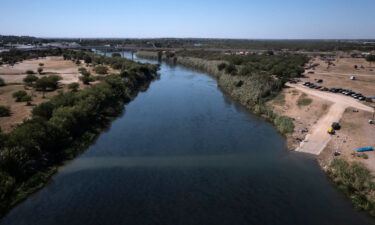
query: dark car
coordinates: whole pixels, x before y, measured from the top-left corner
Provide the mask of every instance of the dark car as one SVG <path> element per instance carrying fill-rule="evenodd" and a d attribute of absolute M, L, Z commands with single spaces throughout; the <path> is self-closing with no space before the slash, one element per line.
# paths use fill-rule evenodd
<path fill-rule="evenodd" d="M 333 122 L 331 126 L 332 126 L 332 128 L 336 130 L 340 130 L 341 128 L 340 124 L 336 122 Z"/>

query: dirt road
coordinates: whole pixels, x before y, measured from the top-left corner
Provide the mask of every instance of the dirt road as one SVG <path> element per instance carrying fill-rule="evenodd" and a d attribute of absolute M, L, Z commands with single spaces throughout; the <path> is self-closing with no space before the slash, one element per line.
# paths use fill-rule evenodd
<path fill-rule="evenodd" d="M 315 89 L 311 89 L 303 86 L 299 84 L 288 84 L 288 86 L 292 87 L 305 93 L 311 95 L 333 102 L 328 111 L 323 117 L 321 117 L 306 136 L 304 141 L 302 141 L 300 145 L 296 150 L 296 151 L 319 155 L 326 146 L 331 139 L 331 136 L 327 133 L 327 129 L 329 125 L 333 122 L 338 122 L 342 116 L 346 108 L 351 107 L 359 109 L 364 111 L 373 112 L 374 109 L 361 103 L 361 102 L 350 97 L 344 95 L 327 92 L 320 91 Z"/>

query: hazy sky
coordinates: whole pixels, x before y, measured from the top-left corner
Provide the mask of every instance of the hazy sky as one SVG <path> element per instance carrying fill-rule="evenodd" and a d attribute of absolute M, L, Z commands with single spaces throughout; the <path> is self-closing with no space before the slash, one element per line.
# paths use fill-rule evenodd
<path fill-rule="evenodd" d="M 174 0 L 19 0 L 0 0 L 0 35 L 28 35 L 42 37 L 200 37 L 223 38 L 266 38 L 270 39 L 319 38 L 375 38 L 375 0 L 250 0 L 190 0 L 184 1 Z"/>

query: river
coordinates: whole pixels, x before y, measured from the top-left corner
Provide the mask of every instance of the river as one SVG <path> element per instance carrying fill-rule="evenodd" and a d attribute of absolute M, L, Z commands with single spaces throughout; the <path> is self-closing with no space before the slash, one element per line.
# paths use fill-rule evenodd
<path fill-rule="evenodd" d="M 160 79 L 152 82 L 148 90 L 139 94 L 126 108 L 123 114 L 112 123 L 108 130 L 104 131 L 86 151 L 55 174 L 47 186 L 11 210 L 0 223 L 2 225 L 14 224 L 21 225 L 81 224 L 112 225 L 119 224 L 136 225 L 140 224 L 181 225 L 240 225 L 245 224 L 326 225 L 355 225 L 374 224 L 374 220 L 363 213 L 355 211 L 348 200 L 334 188 L 319 167 L 314 157 L 302 153 L 290 152 L 286 149 L 284 139 L 271 124 L 249 113 L 222 93 L 214 79 L 204 74 L 178 66 L 172 66 L 162 63 L 160 73 Z"/>

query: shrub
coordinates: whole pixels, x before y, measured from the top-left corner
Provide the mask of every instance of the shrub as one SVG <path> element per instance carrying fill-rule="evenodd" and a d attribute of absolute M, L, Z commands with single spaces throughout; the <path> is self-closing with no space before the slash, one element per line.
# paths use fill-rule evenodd
<path fill-rule="evenodd" d="M 11 113 L 10 108 L 9 106 L 0 106 L 0 117 L 3 117 L 10 116 Z"/>
<path fill-rule="evenodd" d="M 31 75 L 36 73 L 32 70 L 28 70 L 27 69 L 26 74 Z"/>
<path fill-rule="evenodd" d="M 89 76 L 83 76 L 81 77 L 80 78 L 80 79 L 83 83 L 87 85 L 90 84 L 91 81 L 92 83 L 93 79 L 93 78 Z"/>
<path fill-rule="evenodd" d="M 230 64 L 225 68 L 225 72 L 232 75 L 236 75 L 237 71 L 236 66 L 234 64 Z"/>
<path fill-rule="evenodd" d="M 112 53 L 112 57 L 121 57 L 121 54 L 119 53 Z"/>
<path fill-rule="evenodd" d="M 3 78 L 0 77 L 0 86 L 5 86 L 6 84 Z"/>
<path fill-rule="evenodd" d="M 225 69 L 227 65 L 226 63 L 220 63 L 218 66 L 218 70 L 221 71 Z"/>
<path fill-rule="evenodd" d="M 288 133 L 292 133 L 294 131 L 294 127 L 293 120 L 291 118 L 284 116 L 276 116 L 276 118 L 274 122 L 279 131 L 284 134 Z"/>
<path fill-rule="evenodd" d="M 74 83 L 70 83 L 68 86 L 69 89 L 74 92 L 78 90 L 79 88 L 79 83 L 75 82 Z"/>
<path fill-rule="evenodd" d="M 94 69 L 94 71 L 98 74 L 99 74 L 103 75 L 108 73 L 108 68 L 105 66 L 96 66 Z"/>
<path fill-rule="evenodd" d="M 44 66 L 44 63 L 39 63 L 39 66 L 42 67 Z"/>
<path fill-rule="evenodd" d="M 27 92 L 22 90 L 15 92 L 12 94 L 13 98 L 17 99 L 16 100 L 16 102 L 21 102 L 25 100 L 23 99 L 27 96 Z"/>
<path fill-rule="evenodd" d="M 371 215 L 375 216 L 375 198 L 373 194 L 375 190 L 375 185 L 372 179 L 370 171 L 362 164 L 357 162 L 349 163 L 345 159 L 339 158 L 335 158 L 330 165 L 327 171 L 328 175 L 337 186 L 345 195 L 351 199 L 355 208 L 361 210 L 367 210 Z"/>

